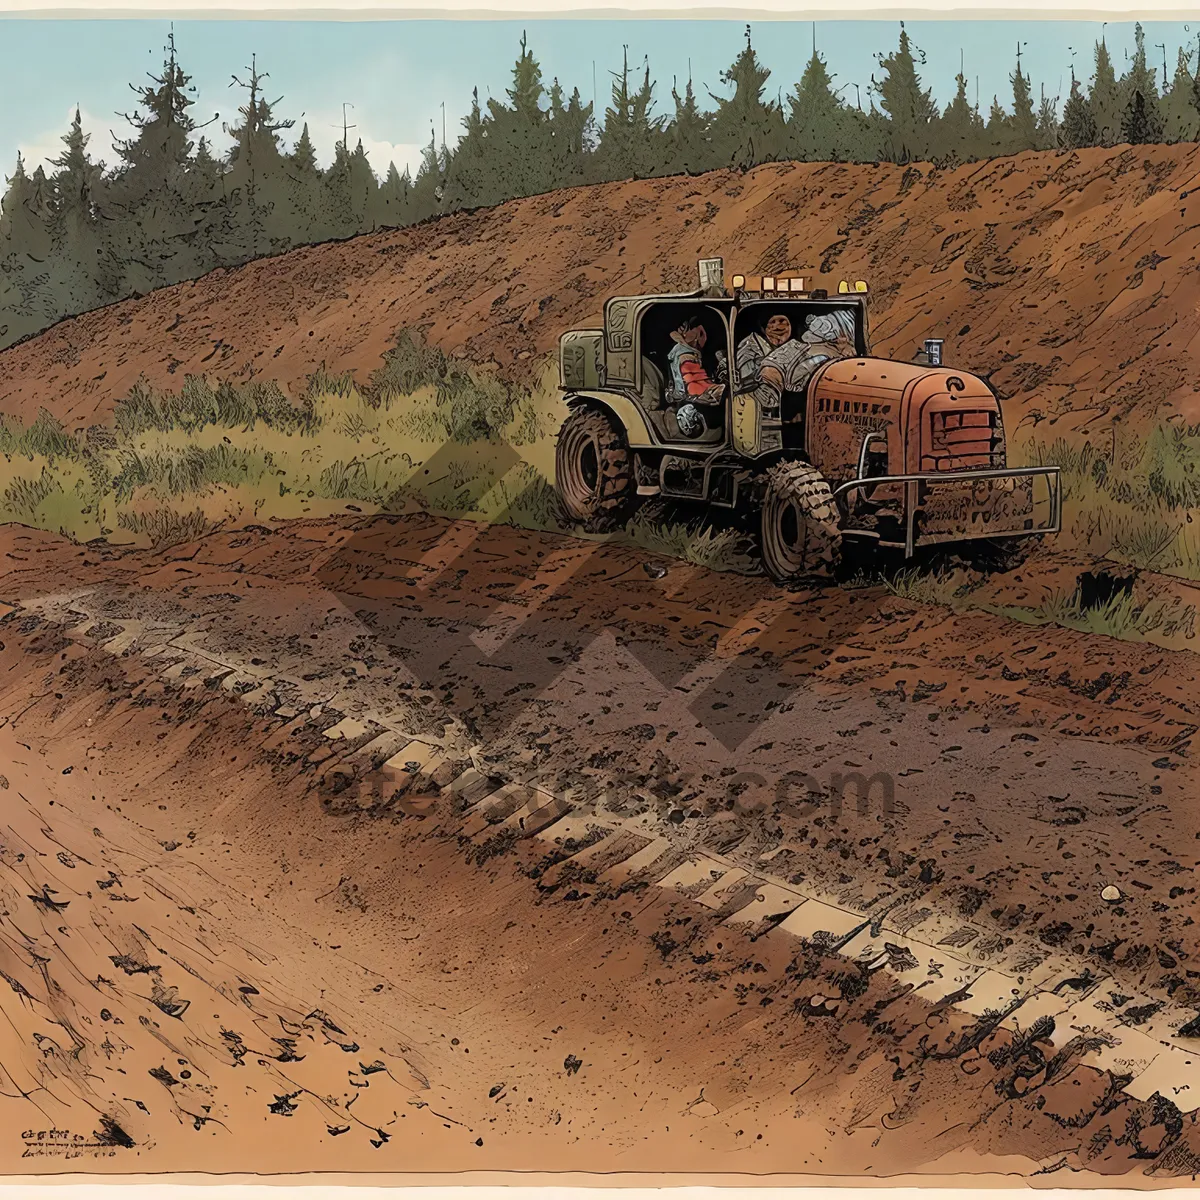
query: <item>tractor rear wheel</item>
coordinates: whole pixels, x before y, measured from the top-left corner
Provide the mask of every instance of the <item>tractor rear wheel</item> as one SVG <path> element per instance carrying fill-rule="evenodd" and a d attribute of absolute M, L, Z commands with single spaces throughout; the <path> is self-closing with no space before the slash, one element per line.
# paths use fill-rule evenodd
<path fill-rule="evenodd" d="M 633 458 L 622 430 L 608 414 L 598 408 L 578 408 L 569 415 L 560 430 L 557 441 L 555 470 L 557 491 L 568 516 L 597 532 L 621 526 L 636 504 L 636 485 Z"/>
<path fill-rule="evenodd" d="M 832 577 L 837 563 L 841 544 L 837 507 L 828 484 L 819 471 L 808 463 L 789 461 L 773 466 L 767 473 L 766 490 L 761 512 L 760 550 L 766 573 L 779 582 L 805 576 Z"/>

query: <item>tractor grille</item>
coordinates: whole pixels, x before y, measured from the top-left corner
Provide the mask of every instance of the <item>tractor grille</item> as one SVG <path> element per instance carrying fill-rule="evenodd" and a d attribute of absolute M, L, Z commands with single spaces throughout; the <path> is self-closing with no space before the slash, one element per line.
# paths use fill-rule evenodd
<path fill-rule="evenodd" d="M 940 410 L 930 414 L 929 438 L 922 456 L 921 471 L 952 471 L 1003 466 L 1003 435 L 998 426 L 998 414 L 994 411 L 952 411 Z"/>

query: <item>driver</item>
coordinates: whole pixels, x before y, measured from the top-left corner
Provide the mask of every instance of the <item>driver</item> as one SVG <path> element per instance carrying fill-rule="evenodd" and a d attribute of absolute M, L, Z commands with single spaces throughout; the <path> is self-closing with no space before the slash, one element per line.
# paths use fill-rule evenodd
<path fill-rule="evenodd" d="M 707 333 L 700 315 L 695 315 L 682 324 L 671 335 L 674 344 L 668 356 L 671 375 L 671 388 L 667 398 L 669 403 L 676 406 L 676 421 L 684 437 L 699 437 L 705 432 L 707 425 L 699 406 L 713 407 L 721 404 L 724 392 L 723 384 L 709 377 L 704 367 L 701 353 L 707 341 Z"/>

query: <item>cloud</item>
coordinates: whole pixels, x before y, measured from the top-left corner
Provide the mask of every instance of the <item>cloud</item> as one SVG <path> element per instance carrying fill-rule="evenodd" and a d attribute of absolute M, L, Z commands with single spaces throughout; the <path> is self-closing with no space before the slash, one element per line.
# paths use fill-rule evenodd
<path fill-rule="evenodd" d="M 383 180 L 392 161 L 401 173 L 407 168 L 414 177 L 420 165 L 424 145 L 400 143 L 374 137 L 362 121 L 359 128 L 350 130 L 351 146 L 356 145 L 359 134 L 375 174 Z M 93 162 L 102 161 L 110 168 L 118 158 L 113 146 L 114 139 L 123 141 L 134 136 L 136 131 L 128 121 L 116 116 L 106 121 L 81 107 L 80 112 L 84 133 L 89 135 L 88 152 Z M 63 137 L 74 119 L 76 108 L 73 104 L 64 110 L 60 125 L 17 140 L 16 148 L 23 157 L 27 171 L 31 174 L 39 165 L 50 174 L 50 160 L 59 157 L 64 149 Z M 332 162 L 336 143 L 340 138 L 340 131 L 333 130 L 334 120 L 327 114 L 321 113 L 308 119 L 310 135 L 317 150 L 318 160 L 323 167 Z M 215 152 L 225 153 L 230 139 L 224 134 L 222 121 L 233 120 L 224 115 L 193 135 L 194 142 L 204 135 L 214 145 Z M 289 133 L 291 143 L 295 141 L 304 122 L 300 120 Z M 15 162 L 0 164 L 0 174 L 8 175 L 15 166 Z"/>
<path fill-rule="evenodd" d="M 363 145 L 375 172 L 382 177 L 386 174 L 390 162 L 395 163 L 397 170 L 402 173 L 407 166 L 411 175 L 415 176 L 420 165 L 424 147 L 416 144 L 396 144 L 363 137 Z"/>
<path fill-rule="evenodd" d="M 128 121 L 116 116 L 108 122 L 96 117 L 85 108 L 80 108 L 81 125 L 85 134 L 90 136 L 87 148 L 92 161 L 112 165 L 117 156 L 113 146 L 114 136 L 118 141 L 130 138 L 135 131 Z M 71 104 L 64 112 L 61 125 L 56 129 L 43 132 L 32 137 L 18 140 L 17 147 L 24 159 L 27 171 L 31 173 L 40 165 L 49 173 L 51 160 L 60 156 L 65 148 L 62 138 L 75 118 L 76 106 Z"/>
<path fill-rule="evenodd" d="M 362 118 L 349 113 L 349 120 L 354 127 L 348 131 L 351 149 L 361 140 L 375 174 L 381 178 L 386 176 L 389 163 L 393 162 L 401 173 L 407 168 L 414 177 L 420 165 L 424 146 L 416 143 L 397 143 L 372 136 L 371 129 Z M 298 120 L 291 132 L 294 141 L 303 125 L 307 121 L 310 136 L 317 153 L 318 160 L 323 167 L 332 162 L 337 142 L 341 140 L 340 113 L 333 115 L 319 112 Z"/>

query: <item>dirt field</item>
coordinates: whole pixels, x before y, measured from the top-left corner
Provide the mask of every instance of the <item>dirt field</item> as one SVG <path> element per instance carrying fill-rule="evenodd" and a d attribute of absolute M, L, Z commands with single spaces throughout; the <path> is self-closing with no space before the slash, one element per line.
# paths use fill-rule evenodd
<path fill-rule="evenodd" d="M 1 1156 L 8 1170 L 544 1170 L 939 1175 L 966 1169 L 1059 1184 L 1069 1177 L 1161 1183 L 1197 1174 L 1195 865 L 1194 678 L 1192 655 L 927 608 L 878 591 L 789 592 L 664 561 L 660 578 L 635 551 L 420 518 L 301 524 L 220 536 L 158 555 L 88 546 L 10 526 L 0 534 L 0 757 L 5 762 L 2 913 Z M 837 773 L 882 774 L 863 808 L 832 803 Z M 809 781 L 779 798 L 761 783 L 793 772 Z"/>
<path fill-rule="evenodd" d="M 74 430 L 104 418 L 139 379 L 176 391 L 189 373 L 235 380 L 276 379 L 295 396 L 318 366 L 367 378 L 400 329 L 421 330 L 445 349 L 519 373 L 553 349 L 563 329 L 596 320 L 607 295 L 694 288 L 697 258 L 722 254 L 729 272 L 796 271 L 871 282 L 876 350 L 907 360 L 926 336 L 947 337 L 947 360 L 987 374 L 1017 415 L 1053 422 L 1056 433 L 1084 421 L 1179 412 L 1197 420 L 1194 362 L 1200 323 L 1192 298 L 1197 260 L 1200 153 L 1194 145 L 1026 154 L 945 172 L 924 166 L 787 164 L 761 167 L 743 176 L 727 172 L 560 192 L 403 231 L 310 248 L 160 292 L 64 323 L 0 358 L 0 413 L 31 419 L 43 405 Z"/>
<path fill-rule="evenodd" d="M 43 406 L 68 427 L 5 428 L 4 513 L 27 524 L 0 529 L 0 1076 L 0 1164 L 11 1171 L 545 1171 L 939 1178 L 966 1171 L 1010 1182 L 1163 1184 L 1200 1175 L 1200 945 L 1195 918 L 1200 836 L 1195 767 L 1196 469 L 1196 400 L 1196 146 L 1024 156 L 960 169 L 790 165 L 560 193 L 414 229 L 299 251 L 70 321 L 0 356 L 0 413 L 28 426 Z M 696 258 L 715 253 L 733 270 L 869 279 L 876 351 L 906 359 L 927 334 L 998 389 L 1014 443 L 1062 452 L 1073 491 L 1071 529 L 1019 570 L 987 580 L 909 573 L 822 589 L 787 588 L 685 562 L 671 522 L 624 530 L 622 545 L 418 513 L 499 513 L 538 529 L 561 412 L 546 360 L 563 328 L 594 321 L 607 295 L 693 287 Z M 294 400 L 324 365 L 310 429 L 256 415 L 203 422 L 123 408 L 128 428 L 97 430 L 140 379 L 177 394 L 188 375 L 206 375 L 211 406 L 222 382 L 278 382 Z M 473 363 L 469 397 L 503 416 L 471 433 L 437 427 L 447 380 L 431 372 L 382 401 L 334 376 L 367 380 L 405 329 Z M 1099 570 L 1129 573 L 1127 602 L 1083 604 Z M 519 400 L 478 373 L 488 362 L 533 389 Z M 524 458 L 494 464 L 498 429 L 521 433 Z M 121 538 L 186 543 L 156 551 L 114 545 Z"/>

